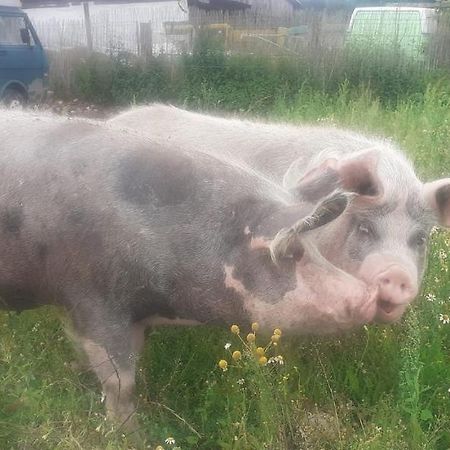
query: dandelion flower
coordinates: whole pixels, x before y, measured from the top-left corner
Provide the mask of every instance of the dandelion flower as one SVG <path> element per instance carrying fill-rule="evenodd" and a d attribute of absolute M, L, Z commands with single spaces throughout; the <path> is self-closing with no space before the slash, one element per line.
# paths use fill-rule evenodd
<path fill-rule="evenodd" d="M 231 343 L 226 343 L 224 347 L 226 349 L 224 350 L 229 350 L 231 346 Z"/>
<path fill-rule="evenodd" d="M 256 354 L 259 356 L 263 356 L 265 355 L 265 351 L 263 347 L 258 347 L 256 350 Z"/>
<path fill-rule="evenodd" d="M 163 449 L 165 448 L 160 445 L 159 445 L 154 449 L 157 450 L 165 450 Z"/>
<path fill-rule="evenodd" d="M 444 324 L 448 324 L 450 323 L 450 319 L 449 315 L 445 314 L 439 314 L 439 320 Z"/>
<path fill-rule="evenodd" d="M 266 365 L 268 361 L 266 357 L 264 356 L 263 356 L 259 358 L 258 362 L 261 366 L 265 366 Z"/>
<path fill-rule="evenodd" d="M 282 333 L 281 329 L 277 328 L 275 328 L 273 334 L 276 335 L 281 336 L 282 334 Z"/>
<path fill-rule="evenodd" d="M 242 355 L 240 351 L 237 350 L 233 352 L 232 356 L 233 360 L 237 361 L 241 359 Z"/>
<path fill-rule="evenodd" d="M 278 343 L 281 337 L 281 335 L 277 334 L 273 334 L 275 335 L 272 335 L 271 339 L 272 343 Z"/>
<path fill-rule="evenodd" d="M 253 332 L 255 332 L 259 330 L 259 324 L 257 322 L 253 322 L 255 323 L 252 323 L 251 328 Z"/>
<path fill-rule="evenodd" d="M 232 333 L 238 335 L 240 332 L 240 330 L 238 326 L 234 324 L 233 324 L 230 329 Z"/>
<path fill-rule="evenodd" d="M 226 371 L 228 367 L 228 364 L 226 360 L 220 360 L 218 364 L 219 368 L 223 370 L 224 371 Z"/>
<path fill-rule="evenodd" d="M 176 442 L 174 438 L 173 437 L 169 437 L 165 439 L 165 443 L 169 445 L 175 445 Z"/>
<path fill-rule="evenodd" d="M 247 342 L 251 343 L 255 342 L 256 338 L 255 334 L 253 333 L 249 333 L 247 336 Z"/>

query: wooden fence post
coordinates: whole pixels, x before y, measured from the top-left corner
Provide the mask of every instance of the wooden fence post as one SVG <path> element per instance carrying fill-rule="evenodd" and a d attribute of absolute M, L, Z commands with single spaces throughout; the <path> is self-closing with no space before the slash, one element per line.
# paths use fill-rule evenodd
<path fill-rule="evenodd" d="M 151 58 L 153 48 L 152 31 L 151 22 L 140 22 L 139 25 L 139 36 L 138 49 L 139 55 L 143 57 L 147 60 Z"/>
<path fill-rule="evenodd" d="M 93 52 L 93 45 L 92 32 L 90 16 L 89 3 L 87 2 L 83 2 L 84 17 L 85 29 L 86 31 L 87 45 L 89 52 Z"/>

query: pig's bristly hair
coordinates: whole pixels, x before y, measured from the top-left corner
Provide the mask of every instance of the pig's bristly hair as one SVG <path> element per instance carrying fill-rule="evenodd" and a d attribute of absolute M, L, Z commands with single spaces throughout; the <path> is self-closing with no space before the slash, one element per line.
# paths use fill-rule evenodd
<path fill-rule="evenodd" d="M 296 222 L 291 228 L 284 228 L 277 233 L 270 246 L 271 257 L 274 263 L 278 265 L 282 258 L 292 256 L 305 250 L 303 243 L 302 234 L 322 226 L 334 220 L 343 213 L 356 194 L 340 190 L 336 190 L 325 198 L 317 205 L 312 213 Z"/>

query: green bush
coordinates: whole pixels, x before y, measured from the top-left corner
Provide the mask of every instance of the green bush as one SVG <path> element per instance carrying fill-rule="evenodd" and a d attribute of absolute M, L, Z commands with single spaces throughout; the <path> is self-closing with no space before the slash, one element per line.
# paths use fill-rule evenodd
<path fill-rule="evenodd" d="M 110 57 L 95 54 L 76 63 L 74 67 L 74 76 L 70 88 L 74 95 L 90 102 L 111 105 L 122 105 L 163 101 L 187 105 L 195 108 L 264 113 L 272 111 L 281 98 L 288 106 L 302 89 L 308 88 L 316 92 L 335 98 L 345 84 L 348 90 L 353 92 L 367 89 L 384 105 L 393 107 L 402 101 L 414 99 L 421 101 L 426 93 L 428 82 L 442 76 L 438 71 L 426 72 L 423 65 L 402 57 L 394 52 L 382 52 L 376 48 L 371 51 L 350 48 L 340 52 L 281 56 L 228 54 L 218 45 L 212 45 L 210 40 L 200 40 L 193 53 L 174 57 L 159 55 L 145 62 L 128 53 Z M 59 84 L 54 89 L 62 89 Z"/>

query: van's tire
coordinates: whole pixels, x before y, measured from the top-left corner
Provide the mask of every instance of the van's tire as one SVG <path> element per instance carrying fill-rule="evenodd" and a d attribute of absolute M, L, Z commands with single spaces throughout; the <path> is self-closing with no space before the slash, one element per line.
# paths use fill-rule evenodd
<path fill-rule="evenodd" d="M 24 93 L 16 89 L 12 88 L 7 88 L 4 92 L 1 100 L 4 105 L 8 108 L 13 109 L 20 109 L 24 107 L 27 103 L 27 99 Z"/>

